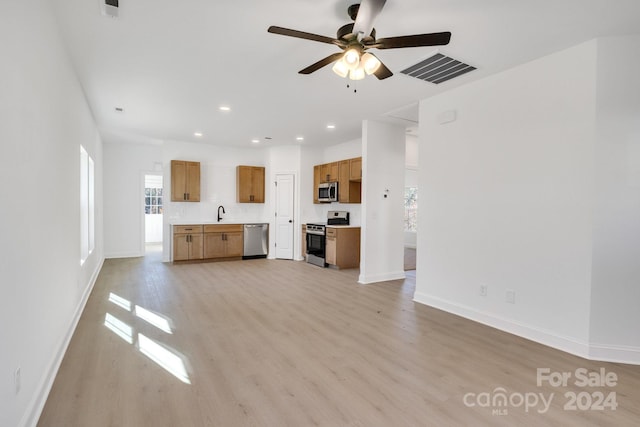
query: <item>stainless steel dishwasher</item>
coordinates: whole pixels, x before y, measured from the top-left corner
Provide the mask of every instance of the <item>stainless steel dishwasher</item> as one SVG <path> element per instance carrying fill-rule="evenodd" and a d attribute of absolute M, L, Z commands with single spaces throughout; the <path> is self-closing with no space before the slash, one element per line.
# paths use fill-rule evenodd
<path fill-rule="evenodd" d="M 261 223 L 259 224 L 244 224 L 244 244 L 243 259 L 262 258 L 266 258 L 268 253 L 268 233 L 269 223 Z"/>

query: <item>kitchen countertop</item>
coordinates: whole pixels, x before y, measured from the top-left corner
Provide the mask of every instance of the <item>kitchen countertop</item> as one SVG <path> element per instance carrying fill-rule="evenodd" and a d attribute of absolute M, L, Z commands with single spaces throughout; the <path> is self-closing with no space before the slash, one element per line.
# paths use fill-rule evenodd
<path fill-rule="evenodd" d="M 179 222 L 174 222 L 170 223 L 170 226 L 175 226 L 198 225 L 235 225 L 256 224 L 269 224 L 269 221 L 224 221 L 218 222 L 212 221 L 208 222 L 194 221 L 181 221 Z"/>
<path fill-rule="evenodd" d="M 360 226 L 356 225 L 326 225 L 326 228 L 361 228 Z"/>

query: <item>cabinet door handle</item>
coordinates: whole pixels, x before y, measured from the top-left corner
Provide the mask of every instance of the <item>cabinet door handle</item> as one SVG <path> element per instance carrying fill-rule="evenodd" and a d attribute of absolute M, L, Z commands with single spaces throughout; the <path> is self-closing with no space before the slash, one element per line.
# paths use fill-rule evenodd
<path fill-rule="evenodd" d="M 183 193 L 183 200 L 186 200 L 186 193 Z"/>
<path fill-rule="evenodd" d="M 190 193 L 186 193 L 186 199 L 189 200 L 190 198 Z"/>

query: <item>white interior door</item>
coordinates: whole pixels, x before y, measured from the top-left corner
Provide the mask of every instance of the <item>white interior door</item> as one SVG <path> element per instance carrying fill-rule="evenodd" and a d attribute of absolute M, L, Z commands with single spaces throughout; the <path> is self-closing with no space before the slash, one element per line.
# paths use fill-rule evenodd
<path fill-rule="evenodd" d="M 275 240 L 276 258 L 283 259 L 293 259 L 294 249 L 294 174 L 276 174 L 276 215 Z"/>

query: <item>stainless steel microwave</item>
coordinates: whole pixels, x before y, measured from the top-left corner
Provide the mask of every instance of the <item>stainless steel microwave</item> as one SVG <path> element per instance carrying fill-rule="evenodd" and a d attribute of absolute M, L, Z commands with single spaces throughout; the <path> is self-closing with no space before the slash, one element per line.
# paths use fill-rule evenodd
<path fill-rule="evenodd" d="M 318 202 L 338 202 L 338 182 L 329 182 L 327 183 L 323 183 L 319 184 L 317 191 L 318 191 Z"/>

